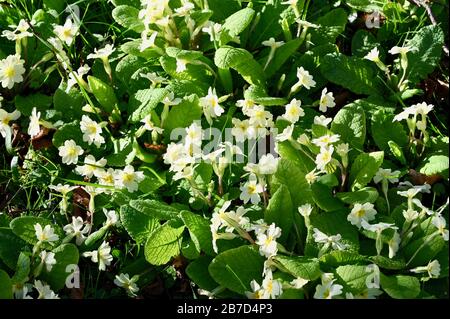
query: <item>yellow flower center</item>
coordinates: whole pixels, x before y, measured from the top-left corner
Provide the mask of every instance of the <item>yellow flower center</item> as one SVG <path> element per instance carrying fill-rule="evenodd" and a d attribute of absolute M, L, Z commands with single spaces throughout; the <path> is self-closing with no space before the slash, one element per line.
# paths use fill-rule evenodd
<path fill-rule="evenodd" d="M 5 69 L 4 73 L 7 78 L 13 78 L 15 75 L 15 70 L 13 66 L 9 66 Z"/>
<path fill-rule="evenodd" d="M 256 193 L 256 185 L 251 184 L 249 185 L 248 186 L 248 192 L 249 194 L 253 194 Z"/>
<path fill-rule="evenodd" d="M 330 290 L 328 289 L 326 289 L 323 294 L 323 296 L 325 299 L 329 297 L 330 295 Z"/>
<path fill-rule="evenodd" d="M 77 151 L 75 147 L 69 147 L 67 151 L 67 154 L 70 156 L 75 156 L 77 155 Z"/>
<path fill-rule="evenodd" d="M 133 174 L 128 173 L 124 173 L 123 176 L 123 181 L 126 183 L 133 181 Z"/>
<path fill-rule="evenodd" d="M 265 245 L 269 245 L 273 240 L 273 236 L 268 236 L 266 240 L 265 241 Z"/>
<path fill-rule="evenodd" d="M 364 216 L 365 214 L 365 210 L 361 209 L 360 211 L 359 209 L 356 213 L 356 216 L 360 218 Z"/>
<path fill-rule="evenodd" d="M 3 118 L 1 122 L 6 125 L 8 125 L 11 119 L 9 116 L 7 116 Z"/>

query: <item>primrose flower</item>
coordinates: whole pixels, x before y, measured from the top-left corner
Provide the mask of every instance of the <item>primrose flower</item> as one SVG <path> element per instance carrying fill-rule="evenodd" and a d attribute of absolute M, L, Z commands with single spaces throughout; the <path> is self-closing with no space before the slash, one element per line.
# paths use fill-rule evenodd
<path fill-rule="evenodd" d="M 279 158 L 275 158 L 272 154 L 269 153 L 262 156 L 261 157 L 258 164 L 258 169 L 259 173 L 265 175 L 269 175 L 274 174 L 277 170 L 278 164 L 280 159 Z"/>
<path fill-rule="evenodd" d="M 200 103 L 203 108 L 204 113 L 209 124 L 213 123 L 212 122 L 212 118 L 214 118 L 220 116 L 223 112 L 224 114 L 224 109 L 220 106 L 218 97 L 216 94 L 216 90 L 210 87 L 208 90 L 208 94 L 204 97 L 200 98 Z"/>
<path fill-rule="evenodd" d="M 319 103 L 319 110 L 322 112 L 326 112 L 328 108 L 332 108 L 335 107 L 335 100 L 332 92 L 327 92 L 327 88 L 325 88 L 322 90 L 321 97 Z"/>
<path fill-rule="evenodd" d="M 398 183 L 399 180 L 398 177 L 400 175 L 400 171 L 393 171 L 392 173 L 391 169 L 387 169 L 379 168 L 373 179 L 373 180 L 375 183 L 379 183 L 381 181 L 386 180 L 391 183 Z"/>
<path fill-rule="evenodd" d="M 236 104 L 237 107 L 241 107 L 242 109 L 243 114 L 250 116 L 249 113 L 256 105 L 257 107 L 257 105 L 254 100 L 245 98 L 247 99 L 237 101 Z"/>
<path fill-rule="evenodd" d="M 162 83 L 167 80 L 163 77 L 158 76 L 157 74 L 153 72 L 148 72 L 150 73 L 141 73 L 140 76 L 145 78 L 149 80 L 152 84 L 152 86 L 154 86 L 158 84 Z"/>
<path fill-rule="evenodd" d="M 94 53 L 89 54 L 87 57 L 87 59 L 95 59 L 99 58 L 103 60 L 104 59 L 108 59 L 111 54 L 116 50 L 113 45 L 109 44 L 106 44 L 105 47 L 102 48 L 97 50 L 97 48 L 94 49 Z"/>
<path fill-rule="evenodd" d="M 334 284 L 335 280 L 336 279 L 330 279 L 334 275 L 330 274 L 323 274 L 322 277 L 322 284 L 320 284 L 316 286 L 316 290 L 314 295 L 313 298 L 318 299 L 334 299 L 332 298 L 339 295 L 343 293 L 342 292 L 343 287 L 342 285 Z"/>
<path fill-rule="evenodd" d="M 90 71 L 90 67 L 86 64 L 80 66 L 76 72 L 75 71 L 69 72 L 68 77 L 66 91 L 68 93 L 74 85 L 78 84 L 80 82 L 81 84 L 85 84 L 83 77 L 85 75 Z"/>
<path fill-rule="evenodd" d="M 271 271 L 269 271 L 266 275 L 262 283 L 263 297 L 263 299 L 275 299 L 283 293 L 281 292 L 283 292 L 281 283 L 277 280 L 274 280 Z"/>
<path fill-rule="evenodd" d="M 446 220 L 441 216 L 436 216 L 432 218 L 432 223 L 437 229 L 438 233 L 442 236 L 445 241 L 448 241 L 449 239 L 449 230 L 444 228 L 446 227 Z"/>
<path fill-rule="evenodd" d="M 0 61 L 0 81 L 3 88 L 12 89 L 15 83 L 21 83 L 23 80 L 23 75 L 25 71 L 24 65 L 25 61 L 21 59 L 19 53 L 14 55 L 10 55 L 4 59 Z"/>
<path fill-rule="evenodd" d="M 294 124 L 291 124 L 284 129 L 282 133 L 276 135 L 275 140 L 279 142 L 284 142 L 282 141 L 290 140 L 292 137 L 293 132 L 294 128 Z"/>
<path fill-rule="evenodd" d="M 127 165 L 123 170 L 119 170 L 115 178 L 116 185 L 120 188 L 127 188 L 128 191 L 132 193 L 133 192 L 138 190 L 138 185 L 145 177 L 142 171 L 135 171 L 133 166 L 129 165 Z"/>
<path fill-rule="evenodd" d="M 416 267 L 416 268 L 410 270 L 411 272 L 416 273 L 428 273 L 429 278 L 436 278 L 440 276 L 441 268 L 440 264 L 438 260 L 432 260 L 434 261 L 430 261 L 427 266 Z"/>
<path fill-rule="evenodd" d="M 300 107 L 301 105 L 301 101 L 294 98 L 295 99 L 292 99 L 290 103 L 286 105 L 286 109 L 285 113 L 282 117 L 288 121 L 292 123 L 296 123 L 299 119 L 301 117 L 305 115 L 304 110 Z"/>
<path fill-rule="evenodd" d="M 214 23 L 210 21 L 208 21 L 208 23 L 202 29 L 203 32 L 207 33 L 210 37 L 210 41 L 213 41 L 219 37 L 222 30 L 222 25 L 218 23 Z"/>
<path fill-rule="evenodd" d="M 89 232 L 91 228 L 91 224 L 84 224 L 83 220 L 80 216 L 76 217 L 72 216 L 72 223 L 64 226 L 63 229 L 65 232 L 67 236 L 71 236 L 76 238 L 76 244 L 79 246 L 83 243 L 86 238 L 86 236 Z"/>
<path fill-rule="evenodd" d="M 374 48 L 363 58 L 369 60 L 373 62 L 378 62 L 380 60 L 379 57 L 379 52 L 378 48 Z"/>
<path fill-rule="evenodd" d="M 51 289 L 49 285 L 47 285 L 43 284 L 40 280 L 35 280 L 34 285 L 35 288 L 38 292 L 38 298 L 36 299 L 60 299 L 57 294 L 54 293 Z"/>
<path fill-rule="evenodd" d="M 330 145 L 339 141 L 340 135 L 334 134 L 336 135 L 330 135 L 328 134 L 312 140 L 312 143 L 321 148 L 326 148 L 330 146 Z"/>
<path fill-rule="evenodd" d="M 331 145 L 328 147 L 324 147 L 320 148 L 320 153 L 316 156 L 315 163 L 318 170 L 323 171 L 328 163 L 330 163 L 332 159 L 332 155 L 334 151 L 334 147 Z"/>
<path fill-rule="evenodd" d="M 58 147 L 59 153 L 59 154 L 62 158 L 63 163 L 68 165 L 72 164 L 76 164 L 78 161 L 78 156 L 82 155 L 84 152 L 82 148 L 76 144 L 74 140 L 66 140 L 63 146 Z"/>
<path fill-rule="evenodd" d="M 81 120 L 80 123 L 80 128 L 83 134 L 83 141 L 87 142 L 89 145 L 93 144 L 97 147 L 99 147 L 103 144 L 105 143 L 105 139 L 101 136 L 102 130 L 102 129 L 101 125 L 94 121 L 90 119 L 90 117 L 86 115 L 83 115 Z"/>
<path fill-rule="evenodd" d="M 284 44 L 284 41 L 281 41 L 277 42 L 272 36 L 270 39 L 262 42 L 262 45 L 269 47 L 272 49 L 276 49 L 280 47 Z"/>
<path fill-rule="evenodd" d="M 247 132 L 249 128 L 249 120 L 242 120 L 242 121 L 236 118 L 232 118 L 233 129 L 232 127 L 231 132 L 231 133 L 235 138 L 237 143 L 238 142 L 243 142 L 246 140 L 247 136 Z"/>
<path fill-rule="evenodd" d="M 82 253 L 83 257 L 90 257 L 92 262 L 100 264 L 99 265 L 99 270 L 104 271 L 106 270 L 106 266 L 110 265 L 113 259 L 113 256 L 109 253 L 111 252 L 111 248 L 107 242 L 103 241 L 98 250 L 95 250 L 90 252 L 86 252 Z"/>
<path fill-rule="evenodd" d="M 32 137 L 32 138 L 39 134 L 40 130 L 40 124 L 39 119 L 40 121 L 41 112 L 37 112 L 37 111 L 35 107 L 32 109 L 32 113 L 30 117 L 30 121 L 27 133 Z"/>
<path fill-rule="evenodd" d="M 278 251 L 276 239 L 280 237 L 281 235 L 281 230 L 278 226 L 277 228 L 273 222 L 269 227 L 266 232 L 258 235 L 257 238 L 256 244 L 260 245 L 259 246 L 259 253 L 267 258 L 272 257 L 270 256 L 276 255 L 277 251 Z"/>
<path fill-rule="evenodd" d="M 298 82 L 292 86 L 291 91 L 292 92 L 296 92 L 299 88 L 303 86 L 307 89 L 311 89 L 311 87 L 315 87 L 316 83 L 313 79 L 309 72 L 302 67 L 301 67 L 297 69 L 297 74 Z"/>
<path fill-rule="evenodd" d="M 137 287 L 136 283 L 140 277 L 136 275 L 130 279 L 129 274 L 127 274 L 121 273 L 120 275 L 116 275 L 113 283 L 119 287 L 124 288 L 130 296 L 136 296 L 136 294 L 139 290 L 138 285 Z"/>
<path fill-rule="evenodd" d="M 73 40 L 76 35 L 78 31 L 78 27 L 77 24 L 73 23 L 71 19 L 69 17 L 65 22 L 63 26 L 59 25 L 55 25 L 54 28 L 54 32 L 59 39 L 63 42 L 65 42 L 68 47 L 72 44 Z"/>
<path fill-rule="evenodd" d="M 240 199 L 244 201 L 244 205 L 245 204 L 250 201 L 251 201 L 252 204 L 257 204 L 260 202 L 260 198 L 259 194 L 263 192 L 263 187 L 262 185 L 258 183 L 257 178 L 254 174 L 250 174 L 249 181 L 244 184 L 244 185 L 240 187 L 241 192 Z"/>
<path fill-rule="evenodd" d="M 18 119 L 21 115 L 21 113 L 20 112 L 16 110 L 10 113 L 0 108 L 0 134 L 4 137 L 6 137 L 6 132 L 7 130 L 11 132 L 12 134 L 12 129 L 9 125 L 10 121 L 14 121 Z"/>
<path fill-rule="evenodd" d="M 146 116 L 141 120 L 141 123 L 144 123 L 143 128 L 144 126 L 144 129 L 149 131 L 151 132 L 155 131 L 156 133 L 161 134 L 163 133 L 163 129 L 156 126 L 155 125 L 151 120 L 151 116 L 150 114 Z"/>
<path fill-rule="evenodd" d="M 105 215 L 106 216 L 105 227 L 109 227 L 113 226 L 117 224 L 119 220 L 119 218 L 116 212 L 112 210 L 111 211 L 107 211 L 104 207 L 103 210 L 103 212 Z"/>
<path fill-rule="evenodd" d="M 94 176 L 98 177 L 102 175 L 105 166 L 107 162 L 107 160 L 103 158 L 98 161 L 96 161 L 93 155 L 89 155 L 85 157 L 84 162 L 85 164 L 81 166 L 77 166 L 75 169 L 76 172 L 81 175 L 86 177 L 91 178 Z"/>
<path fill-rule="evenodd" d="M 41 252 L 39 255 L 41 259 L 41 263 L 45 265 L 47 272 L 50 272 L 53 267 L 56 263 L 55 255 L 53 252 L 41 251 Z"/>
<path fill-rule="evenodd" d="M 322 232 L 318 229 L 317 228 L 313 228 L 314 234 L 313 233 L 313 238 L 316 243 L 322 244 L 324 245 L 321 250 L 322 254 L 324 252 L 330 247 L 334 250 L 344 250 L 348 248 L 348 244 L 341 243 L 342 238 L 340 234 L 329 236 Z"/>
<path fill-rule="evenodd" d="M 409 47 L 405 47 L 393 46 L 388 52 L 393 55 L 401 54 L 403 55 L 409 52 L 416 51 L 417 49 Z"/>
<path fill-rule="evenodd" d="M 52 243 L 59 240 L 59 236 L 58 235 L 54 233 L 54 229 L 49 225 L 46 225 L 43 229 L 41 225 L 42 224 L 36 223 L 34 226 L 36 238 L 37 238 L 39 242 L 43 243 L 44 242 Z"/>
<path fill-rule="evenodd" d="M 361 205 L 360 203 L 356 203 L 351 211 L 351 213 L 347 216 L 347 220 L 353 225 L 358 226 L 356 227 L 361 228 L 361 222 L 363 219 L 368 222 L 374 219 L 377 212 L 374 208 L 374 205 L 370 203 L 366 203 Z"/>
<path fill-rule="evenodd" d="M 320 125 L 326 127 L 332 122 L 332 118 L 328 118 L 323 115 L 319 115 L 321 116 L 315 116 L 314 119 L 314 124 L 316 125 Z"/>
<path fill-rule="evenodd" d="M 28 31 L 30 26 L 29 25 L 23 18 L 19 22 L 18 26 L 9 26 L 16 29 L 14 31 L 6 30 L 2 31 L 2 36 L 7 38 L 7 39 L 11 41 L 15 41 L 20 40 L 27 37 L 31 37 L 34 35 Z"/>

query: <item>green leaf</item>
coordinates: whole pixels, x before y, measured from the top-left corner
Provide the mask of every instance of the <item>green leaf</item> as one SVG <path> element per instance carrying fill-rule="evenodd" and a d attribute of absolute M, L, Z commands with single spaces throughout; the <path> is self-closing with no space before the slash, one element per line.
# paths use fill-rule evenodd
<path fill-rule="evenodd" d="M 358 57 L 348 57 L 340 53 L 331 53 L 333 54 L 328 54 L 324 57 L 320 66 L 320 71 L 325 78 L 334 83 L 342 86 L 357 94 L 373 95 L 379 94 L 380 90 L 379 88 L 380 83 L 374 72 L 371 65 L 368 61 Z"/>
<path fill-rule="evenodd" d="M 354 264 L 359 264 L 367 262 L 367 258 L 359 253 L 351 251 L 345 251 L 335 250 L 321 256 L 319 260 L 322 263 L 328 266 L 335 267 L 343 265 Z"/>
<path fill-rule="evenodd" d="M 74 122 L 72 123 L 68 123 L 63 125 L 57 129 L 53 136 L 53 145 L 57 148 L 64 145 L 65 141 L 72 139 L 80 146 L 84 149 L 88 147 L 87 143 L 83 141 L 83 135 L 80 129 L 80 126 L 78 122 Z"/>
<path fill-rule="evenodd" d="M 157 228 L 160 226 L 158 219 L 149 216 L 149 215 L 142 213 L 135 209 L 127 205 L 123 205 L 120 209 L 120 219 L 122 224 L 127 231 L 130 236 L 135 240 L 137 244 L 141 244 L 145 242 L 150 234 Z"/>
<path fill-rule="evenodd" d="M 66 83 L 61 83 L 60 87 L 56 90 L 53 96 L 53 101 L 54 109 L 61 112 L 63 119 L 66 119 L 68 121 L 72 121 L 75 119 L 80 119 L 83 114 L 82 107 L 86 104 L 85 100 L 83 96 L 79 90 L 75 88 L 71 88 L 69 92 L 66 92 Z"/>
<path fill-rule="evenodd" d="M 340 135 L 340 139 L 345 142 L 349 143 L 350 146 L 359 150 L 362 149 L 365 141 L 366 133 L 366 118 L 364 110 L 362 106 L 356 103 L 352 103 L 343 107 L 335 116 L 331 125 L 331 130 L 335 133 Z"/>
<path fill-rule="evenodd" d="M 41 217 L 27 216 L 23 216 L 16 218 L 11 222 L 10 226 L 13 232 L 19 237 L 30 244 L 35 245 L 38 241 L 35 232 L 34 225 L 40 224 L 44 230 L 44 226 L 50 225 L 53 229 L 55 234 L 59 236 L 59 239 L 51 244 L 47 242 L 42 243 L 42 248 L 47 249 L 51 249 L 58 246 L 58 245 L 64 237 L 64 233 L 60 226 L 51 222 L 50 220 Z"/>
<path fill-rule="evenodd" d="M 54 249 L 56 264 L 52 268 L 50 272 L 47 272 L 45 266 L 39 278 L 41 278 L 50 285 L 52 289 L 56 291 L 60 290 L 65 287 L 66 281 L 71 272 L 70 268 L 66 268 L 69 266 L 78 264 L 79 256 L 78 248 L 73 244 L 64 244 Z"/>
<path fill-rule="evenodd" d="M 269 202 L 266 210 L 264 216 L 265 221 L 269 224 L 274 223 L 282 230 L 281 234 L 280 242 L 285 242 L 293 225 L 294 220 L 293 213 L 294 215 L 294 210 L 289 189 L 284 185 L 280 185 L 276 191 L 272 196 Z"/>
<path fill-rule="evenodd" d="M 162 265 L 168 262 L 172 257 L 176 256 L 180 253 L 180 249 L 182 237 L 182 234 L 185 228 L 185 225 L 179 226 L 172 226 L 170 222 L 166 222 L 166 223 L 152 232 L 148 238 L 147 242 L 145 244 L 144 251 L 146 260 L 151 264 L 156 265 Z"/>
<path fill-rule="evenodd" d="M 410 299 L 415 298 L 419 295 L 420 291 L 420 283 L 418 279 L 414 277 L 410 276 L 399 275 L 395 276 L 386 276 L 381 273 L 380 280 L 381 288 L 391 297 L 395 299 Z"/>
<path fill-rule="evenodd" d="M 263 269 L 264 259 L 257 251 L 250 246 L 241 246 L 241 247 L 230 249 L 222 253 L 215 257 L 209 266 L 209 272 L 213 279 L 221 285 L 231 290 L 240 294 L 243 294 L 247 291 L 251 291 L 250 282 L 253 280 L 260 281 Z"/>
<path fill-rule="evenodd" d="M 374 47 L 380 48 L 380 44 L 372 33 L 366 30 L 360 29 L 353 35 L 352 42 L 352 55 L 357 57 L 364 58 Z"/>
<path fill-rule="evenodd" d="M 320 26 L 320 28 L 311 30 L 311 42 L 315 45 L 320 45 L 330 43 L 335 43 L 337 37 L 344 32 L 345 27 L 347 23 L 347 14 L 345 10 L 341 8 L 336 9 L 332 10 L 323 15 L 314 22 Z"/>
<path fill-rule="evenodd" d="M 372 114 L 371 121 L 371 130 L 372 136 L 376 144 L 380 150 L 386 151 L 389 147 L 388 142 L 393 141 L 401 147 L 405 147 L 408 142 L 408 135 L 401 123 L 393 121 L 394 115 L 395 114 L 389 113 L 382 109 L 380 109 Z"/>
<path fill-rule="evenodd" d="M 394 270 L 400 270 L 406 268 L 406 264 L 404 260 L 402 259 L 393 259 L 385 257 L 380 255 L 381 256 L 374 256 L 370 257 L 371 261 L 376 264 L 380 267 L 385 269 Z"/>
<path fill-rule="evenodd" d="M 39 93 L 35 93 L 37 94 L 33 94 L 25 96 L 21 96 L 17 95 L 15 98 L 15 105 L 17 110 L 20 111 L 22 116 L 30 116 L 34 107 L 35 107 L 38 112 L 44 112 L 49 109 L 52 103 L 52 97 Z"/>
<path fill-rule="evenodd" d="M 11 280 L 8 275 L 4 270 L 0 269 L 0 299 L 13 299 L 13 293 L 12 284 Z"/>
<path fill-rule="evenodd" d="M 128 54 L 147 59 L 155 58 L 160 56 L 160 53 L 154 48 L 148 48 L 143 51 L 140 50 L 140 45 L 142 44 L 142 40 L 141 39 L 137 39 L 135 40 L 129 41 L 125 43 L 120 46 L 120 50 L 125 53 Z"/>
<path fill-rule="evenodd" d="M 436 154 L 432 154 L 427 156 L 419 167 L 419 172 L 428 176 L 434 175 L 436 174 L 441 175 L 444 179 L 448 179 L 449 173 L 448 174 L 449 168 L 449 157 L 445 155 Z"/>
<path fill-rule="evenodd" d="M 127 55 L 117 63 L 115 70 L 114 78 L 119 80 L 124 87 L 128 90 L 129 94 L 134 93 L 138 89 L 144 89 L 141 87 L 136 88 L 136 83 L 130 80 L 133 75 L 139 70 L 141 70 L 146 61 L 144 58 L 139 57 L 132 55 Z M 147 82 L 142 82 L 145 83 Z"/>
<path fill-rule="evenodd" d="M 235 12 L 241 9 L 241 4 L 240 0 L 208 0 L 208 5 L 209 9 L 213 12 L 211 19 L 212 20 L 216 22 L 221 22 L 226 18 L 233 14 Z"/>
<path fill-rule="evenodd" d="M 167 138 L 173 130 L 177 128 L 184 128 L 189 126 L 196 120 L 200 120 L 203 113 L 202 107 L 200 105 L 198 97 L 194 94 L 184 98 L 180 104 L 173 107 L 171 109 L 164 124 L 164 128 Z"/>
<path fill-rule="evenodd" d="M 224 45 L 230 41 L 237 36 L 248 27 L 252 20 L 255 12 L 252 8 L 247 7 L 236 12 L 230 16 L 226 19 L 222 26 L 222 30 L 220 36 L 220 44 Z"/>
<path fill-rule="evenodd" d="M 275 74 L 297 50 L 303 42 L 303 39 L 297 38 L 287 42 L 277 49 L 272 60 L 264 71 L 268 79 Z M 264 60 L 267 61 L 267 59 Z"/>
<path fill-rule="evenodd" d="M 274 193 L 282 185 L 286 186 L 291 194 L 292 204 L 296 207 L 300 206 L 306 203 L 311 203 L 313 202 L 311 190 L 309 185 L 304 178 L 305 174 L 296 163 L 288 159 L 282 158 L 278 164 L 277 172 L 273 176 L 270 185 L 271 192 Z"/>
<path fill-rule="evenodd" d="M 225 69 L 231 68 L 237 71 L 248 83 L 256 85 L 264 86 L 265 82 L 265 77 L 264 72 L 262 68 L 254 59 L 251 53 L 244 49 L 231 47 L 229 46 L 225 46 L 218 49 L 215 54 L 214 61 L 217 67 Z"/>
<path fill-rule="evenodd" d="M 425 78 L 433 71 L 440 61 L 442 49 L 444 42 L 444 34 L 441 28 L 438 26 L 429 25 L 420 29 L 411 40 L 406 43 L 406 46 L 413 48 L 417 48 L 417 51 L 407 53 L 408 59 L 408 80 L 412 83 L 416 83 Z"/>
<path fill-rule="evenodd" d="M 378 190 L 372 187 L 366 187 L 361 189 L 354 192 L 340 192 L 336 194 L 337 198 L 338 198 L 345 203 L 349 204 L 362 203 L 360 204 L 367 203 L 375 203 L 379 195 Z"/>
<path fill-rule="evenodd" d="M 284 5 L 280 5 L 280 1 L 268 1 L 260 11 L 260 14 L 258 22 L 252 30 L 252 35 L 249 39 L 249 43 L 251 48 L 255 48 L 261 45 L 262 42 L 272 37 L 276 38 L 276 37 L 282 33 L 282 29 L 280 21 L 283 17 L 283 12 L 292 11 L 292 9 Z M 293 23 L 293 21 L 288 21 L 289 24 Z"/>
<path fill-rule="evenodd" d="M 113 88 L 99 79 L 92 76 L 88 76 L 88 82 L 89 86 L 97 100 L 103 108 L 107 113 L 112 113 L 114 106 L 118 104 L 118 102 L 114 92 Z"/>
<path fill-rule="evenodd" d="M 343 203 L 337 198 L 333 196 L 332 189 L 328 186 L 318 181 L 311 185 L 312 196 L 316 204 L 323 210 L 329 212 L 338 210 L 344 208 Z"/>
<path fill-rule="evenodd" d="M 30 258 L 26 253 L 22 252 L 20 252 L 16 267 L 14 276 L 12 278 L 12 282 L 16 284 L 24 284 L 29 280 L 30 266 Z"/>
<path fill-rule="evenodd" d="M 352 293 L 357 294 L 363 293 L 367 289 L 366 284 L 366 279 L 370 272 L 366 272 L 366 266 L 350 265 L 346 265 L 344 266 L 340 266 L 336 269 L 336 273 L 339 277 L 341 279 L 345 282 L 347 286 L 349 286 L 352 291 Z"/>
<path fill-rule="evenodd" d="M 113 0 L 111 1 L 115 7 L 117 7 L 121 5 L 131 5 L 131 6 L 136 8 L 140 8 L 140 1 L 138 0 Z"/>
<path fill-rule="evenodd" d="M 151 200 L 147 199 L 148 200 L 131 200 L 129 203 L 130 206 L 138 211 L 151 217 L 156 218 L 162 220 L 179 219 L 178 214 L 179 214 L 179 210 L 163 202 L 155 200 Z"/>
<path fill-rule="evenodd" d="M 186 64 L 186 70 L 181 72 L 177 71 L 177 62 L 176 58 L 168 56 L 161 56 L 159 60 L 161 65 L 166 73 L 170 75 L 172 78 L 180 80 L 185 80 L 196 83 L 196 85 L 205 86 L 209 84 L 212 80 L 212 74 L 211 70 L 207 67 L 209 61 L 205 58 L 198 59 L 198 61 L 194 61 Z M 193 51 L 186 51 L 189 52 L 195 52 Z"/>
<path fill-rule="evenodd" d="M 244 93 L 244 98 L 252 100 L 257 104 L 266 106 L 285 105 L 288 103 L 287 99 L 279 97 L 269 97 L 266 92 L 265 88 L 251 85 Z"/>
<path fill-rule="evenodd" d="M 5 228 L 0 228 L 0 257 L 1 261 L 5 264 L 11 269 L 15 269 L 20 252 L 26 247 L 26 242 L 14 234 L 11 229 Z"/>
<path fill-rule="evenodd" d="M 348 209 L 331 212 L 322 212 L 319 214 L 311 214 L 310 221 L 311 226 L 308 230 L 307 242 L 305 249 L 305 256 L 317 256 L 319 249 L 319 245 L 314 241 L 313 234 L 313 228 L 316 228 L 329 236 L 339 234 L 342 236 L 341 242 L 350 246 L 346 251 L 358 251 L 359 247 L 359 239 L 358 232 L 355 227 L 350 224 L 347 220 L 348 210 Z"/>
<path fill-rule="evenodd" d="M 316 259 L 309 258 L 301 256 L 295 257 L 289 257 L 281 255 L 277 255 L 273 259 L 277 265 L 277 268 L 278 264 L 282 270 L 290 274 L 295 277 L 299 277 L 311 281 L 315 280 L 321 276 L 321 271 L 319 265 L 319 261 Z"/>
<path fill-rule="evenodd" d="M 373 11 L 382 12 L 383 10 L 383 6 L 387 1 L 383 0 L 379 1 L 363 0 L 348 0 L 344 2 L 349 6 L 353 8 L 358 10 L 372 13 Z"/>
<path fill-rule="evenodd" d="M 203 250 L 206 254 L 210 255 L 214 255 L 212 244 L 212 236 L 210 228 L 210 221 L 204 217 L 200 216 L 188 211 L 182 211 L 180 215 L 182 219 L 189 231 L 191 238 L 198 250 Z"/>
<path fill-rule="evenodd" d="M 169 91 L 164 88 L 157 88 L 155 89 L 147 89 L 138 91 L 133 97 L 130 103 L 140 104 L 134 111 L 131 116 L 131 122 L 138 122 L 144 118 L 147 115 L 168 95 Z"/>
<path fill-rule="evenodd" d="M 426 265 L 430 261 L 444 248 L 445 242 L 442 236 L 437 236 L 429 235 L 415 240 L 406 245 L 402 251 L 407 261 L 408 260 L 412 259 L 408 264 L 409 267 L 414 267 Z"/>
<path fill-rule="evenodd" d="M 144 32 L 144 25 L 141 19 L 138 18 L 139 13 L 139 9 L 128 5 L 120 5 L 113 9 L 112 14 L 113 19 L 119 24 L 124 27 L 132 30 L 138 33 Z"/>
<path fill-rule="evenodd" d="M 384 154 L 383 150 L 378 152 L 366 153 L 362 153 L 357 156 L 354 161 L 351 167 L 349 181 L 351 191 L 355 191 L 362 188 L 368 184 L 373 178 L 383 162 Z"/>
<path fill-rule="evenodd" d="M 209 256 L 204 255 L 193 261 L 188 265 L 186 269 L 186 273 L 192 281 L 196 284 L 202 289 L 209 291 L 214 290 L 218 285 L 211 276 L 208 271 L 208 267 L 212 260 L 213 259 Z"/>

